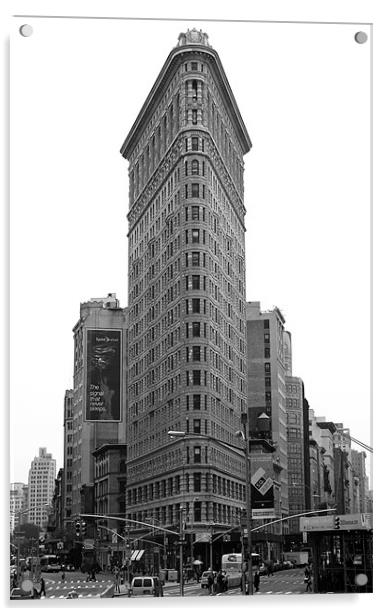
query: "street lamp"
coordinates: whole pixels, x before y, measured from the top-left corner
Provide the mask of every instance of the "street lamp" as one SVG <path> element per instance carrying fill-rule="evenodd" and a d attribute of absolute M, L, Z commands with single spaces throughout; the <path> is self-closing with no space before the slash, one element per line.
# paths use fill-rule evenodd
<path fill-rule="evenodd" d="M 241 418 L 243 430 L 240 430 L 235 434 L 244 440 L 245 468 L 246 496 L 246 513 L 247 519 L 246 523 L 247 531 L 247 548 L 248 552 L 247 556 L 248 586 L 248 594 L 253 595 L 252 557 L 252 546 L 251 523 L 251 518 L 252 514 L 251 507 L 251 475 L 249 451 L 249 441 L 247 435 L 247 414 L 243 412 Z M 245 584 L 242 584 L 243 592 L 245 592 Z M 243 535 L 242 537 L 242 543 L 243 541 Z"/>
<path fill-rule="evenodd" d="M 191 564 L 192 570 L 193 572 L 194 552 L 194 541 L 193 537 L 194 525 L 194 503 L 198 501 L 199 500 L 197 496 L 195 497 L 194 497 L 192 501 L 191 516 Z"/>
<path fill-rule="evenodd" d="M 179 529 L 180 533 L 179 538 L 179 546 L 180 568 L 180 596 L 184 596 L 184 580 L 183 575 L 184 571 L 183 562 L 183 546 L 185 541 L 184 536 L 184 525 L 183 514 L 184 510 L 183 506 L 180 506 L 179 515 L 179 524 L 180 528 Z"/>

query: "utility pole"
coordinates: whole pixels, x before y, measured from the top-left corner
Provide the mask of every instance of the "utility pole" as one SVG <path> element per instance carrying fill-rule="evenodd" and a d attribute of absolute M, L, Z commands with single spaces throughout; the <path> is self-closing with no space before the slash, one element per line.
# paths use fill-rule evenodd
<path fill-rule="evenodd" d="M 180 596 L 184 596 L 184 583 L 183 574 L 184 570 L 183 563 L 183 556 L 184 534 L 184 529 L 183 514 L 184 510 L 181 505 L 179 512 L 179 523 L 180 527 L 179 529 L 180 533 L 179 538 L 179 543 L 180 573 Z"/>
<path fill-rule="evenodd" d="M 251 509 L 251 478 L 250 459 L 249 442 L 247 424 L 247 413 L 243 413 L 241 418 L 243 429 L 243 438 L 245 446 L 245 450 L 246 492 L 246 504 L 247 526 L 247 557 L 248 589 L 248 594 L 253 596 L 252 556 L 252 546 L 251 523 L 252 512 Z"/>
<path fill-rule="evenodd" d="M 211 524 L 210 531 L 210 544 L 209 548 L 210 566 L 210 570 L 213 571 L 213 524 Z"/>

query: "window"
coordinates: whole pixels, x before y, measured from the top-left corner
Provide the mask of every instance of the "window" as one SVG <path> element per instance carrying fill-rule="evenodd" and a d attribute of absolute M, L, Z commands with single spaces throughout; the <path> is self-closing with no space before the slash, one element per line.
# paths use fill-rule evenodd
<path fill-rule="evenodd" d="M 201 433 L 201 420 L 199 419 L 194 419 L 193 422 L 193 429 L 194 433 L 199 434 Z"/>
<path fill-rule="evenodd" d="M 199 198 L 199 184 L 195 183 L 191 185 L 191 194 L 192 198 Z"/>
<path fill-rule="evenodd" d="M 192 349 L 192 361 L 199 361 L 201 360 L 200 353 L 200 346 L 193 346 Z"/>
<path fill-rule="evenodd" d="M 195 125 L 197 124 L 197 109 L 193 109 L 192 112 L 192 124 Z"/>
<path fill-rule="evenodd" d="M 266 358 L 270 358 L 270 348 L 266 347 L 265 346 L 264 353 L 264 357 Z"/>
<path fill-rule="evenodd" d="M 201 490 L 201 473 L 194 473 L 193 478 L 193 488 L 194 492 L 200 492 Z"/>
<path fill-rule="evenodd" d="M 192 150 L 194 151 L 198 151 L 199 149 L 199 141 L 198 137 L 192 137 Z"/>
<path fill-rule="evenodd" d="M 192 333 L 193 337 L 200 337 L 201 334 L 200 329 L 200 322 L 193 322 L 192 325 Z"/>
<path fill-rule="evenodd" d="M 267 387 L 271 387 L 271 377 L 265 377 L 265 386 Z"/>
<path fill-rule="evenodd" d="M 197 71 L 198 69 L 198 63 L 196 62 L 191 62 L 191 70 L 193 71 Z"/>
<path fill-rule="evenodd" d="M 201 522 L 201 502 L 194 501 L 194 521 L 197 522 Z"/>
<path fill-rule="evenodd" d="M 264 329 L 269 329 L 269 319 L 265 319 L 264 322 Z"/>
<path fill-rule="evenodd" d="M 200 276 L 198 275 L 192 275 L 192 289 L 195 290 L 199 290 L 200 288 Z"/>
<path fill-rule="evenodd" d="M 192 220 L 199 220 L 199 206 L 192 206 Z"/>
<path fill-rule="evenodd" d="M 201 463 L 201 450 L 200 446 L 195 446 L 194 449 L 194 463 Z"/>
<path fill-rule="evenodd" d="M 264 365 L 265 373 L 270 373 L 271 369 L 270 367 L 270 363 L 266 362 Z"/>
<path fill-rule="evenodd" d="M 192 160 L 191 165 L 191 174 L 194 175 L 199 175 L 199 162 L 196 158 L 195 160 Z"/>
<path fill-rule="evenodd" d="M 201 396 L 198 394 L 194 394 L 193 397 L 193 410 L 200 410 L 201 406 Z M 194 421 L 196 421 L 195 419 Z"/>
<path fill-rule="evenodd" d="M 200 313 L 200 299 L 198 298 L 192 298 L 192 313 Z"/>
<path fill-rule="evenodd" d="M 200 239 L 200 230 L 198 229 L 192 229 L 192 243 L 199 243 Z"/>
<path fill-rule="evenodd" d="M 270 343 L 270 333 L 264 333 L 264 342 L 266 343 Z"/>
<path fill-rule="evenodd" d="M 191 253 L 192 257 L 192 266 L 200 266 L 200 253 L 198 252 L 193 252 Z"/>
<path fill-rule="evenodd" d="M 193 385 L 201 385 L 201 371 L 199 370 L 193 370 Z"/>

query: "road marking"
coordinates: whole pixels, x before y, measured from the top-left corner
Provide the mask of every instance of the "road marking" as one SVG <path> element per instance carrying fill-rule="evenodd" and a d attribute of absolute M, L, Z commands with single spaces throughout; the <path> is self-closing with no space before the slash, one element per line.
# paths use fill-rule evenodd
<path fill-rule="evenodd" d="M 272 591 L 267 591 L 266 594 L 271 594 L 274 592 Z"/>

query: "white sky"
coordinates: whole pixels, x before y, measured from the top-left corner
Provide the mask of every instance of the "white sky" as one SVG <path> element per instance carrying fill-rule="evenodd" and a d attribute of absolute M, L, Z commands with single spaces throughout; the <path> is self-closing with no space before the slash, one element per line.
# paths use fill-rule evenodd
<path fill-rule="evenodd" d="M 369 268 L 369 119 L 370 39 L 364 46 L 354 42 L 354 33 L 362 28 L 348 25 L 244 24 L 193 22 L 145 22 L 30 19 L 35 33 L 26 39 L 16 32 L 25 19 L 15 19 L 12 25 L 11 72 L 11 481 L 27 481 L 29 465 L 41 445 L 47 447 L 61 467 L 63 402 L 65 389 L 72 387 L 73 349 L 72 329 L 78 318 L 80 302 L 115 291 L 124 307 L 127 289 L 127 163 L 118 152 L 180 31 L 193 27 L 202 28 L 219 54 L 254 146 L 246 158 L 245 184 L 247 271 L 247 300 L 260 300 L 263 309 L 280 306 L 293 337 L 293 373 L 304 380 L 307 397 L 316 414 L 349 427 L 353 436 L 370 443 Z"/>

